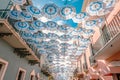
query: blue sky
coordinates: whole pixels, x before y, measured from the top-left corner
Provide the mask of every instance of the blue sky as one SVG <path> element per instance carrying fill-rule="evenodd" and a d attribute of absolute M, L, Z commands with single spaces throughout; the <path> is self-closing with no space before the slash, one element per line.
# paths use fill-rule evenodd
<path fill-rule="evenodd" d="M 33 5 L 39 8 L 40 10 L 45 4 L 49 3 L 53 3 L 57 5 L 59 7 L 61 7 L 67 5 L 71 5 L 76 8 L 76 13 L 82 12 L 81 11 L 82 5 L 84 0 L 67 0 L 67 4 L 66 5 L 66 0 L 31 0 L 33 1 Z M 76 22 L 75 24 L 72 20 L 66 20 L 68 21 L 64 20 L 63 20 L 65 23 L 75 28 L 77 26 Z M 59 18 L 56 19 L 59 20 Z"/>

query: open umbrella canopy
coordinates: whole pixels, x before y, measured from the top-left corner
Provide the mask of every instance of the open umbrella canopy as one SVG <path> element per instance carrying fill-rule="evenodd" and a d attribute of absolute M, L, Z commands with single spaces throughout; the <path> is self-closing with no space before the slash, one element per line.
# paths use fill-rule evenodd
<path fill-rule="evenodd" d="M 41 16 L 42 16 L 42 14 L 40 10 L 36 7 L 32 5 L 30 5 L 26 7 L 26 9 L 33 17 L 37 18 Z"/>
<path fill-rule="evenodd" d="M 27 22 L 23 22 L 19 21 L 20 22 L 16 22 L 14 25 L 16 29 L 20 31 L 24 31 L 29 27 L 29 23 Z"/>
<path fill-rule="evenodd" d="M 93 1 L 95 2 L 90 2 L 90 3 L 86 9 L 87 12 L 92 16 L 98 15 L 99 17 L 99 12 L 104 9 L 104 3 L 101 1 Z"/>
<path fill-rule="evenodd" d="M 41 3 L 41 6 L 39 3 L 35 3 L 34 1 L 38 0 L 34 0 L 33 1 L 33 5 L 31 4 L 25 4 L 26 0 L 12 0 L 15 6 L 16 5 L 24 6 L 25 9 L 20 11 L 16 10 L 11 10 L 9 13 L 9 18 L 13 19 L 16 21 L 14 25 L 15 29 L 19 32 L 21 37 L 25 40 L 28 45 L 32 46 L 32 50 L 36 48 L 37 53 L 46 56 L 45 58 L 46 66 L 48 66 L 48 70 L 52 73 L 55 80 L 70 80 L 70 76 L 72 75 L 76 68 L 76 63 L 79 56 L 86 52 L 86 50 L 90 44 L 91 42 L 91 38 L 94 34 L 95 33 L 94 28 L 100 28 L 104 24 L 105 18 L 102 17 L 108 14 L 115 4 L 116 0 L 103 0 L 91 1 L 88 5 L 85 12 L 81 12 L 80 5 L 79 6 L 79 7 L 72 3 L 74 3 L 79 4 L 82 0 L 55 0 L 52 3 L 51 0 L 48 2 L 45 0 L 39 0 L 37 1 Z M 76 24 L 80 24 L 77 27 Z M 61 5 L 61 1 L 63 2 Z"/>
<path fill-rule="evenodd" d="M 56 17 L 58 14 L 58 7 L 54 4 L 48 4 L 44 5 L 44 7 L 42 9 L 43 15 L 46 17 L 51 19 L 52 18 Z"/>
<path fill-rule="evenodd" d="M 24 21 L 32 21 L 32 16 L 27 12 L 20 12 L 20 19 Z"/>
<path fill-rule="evenodd" d="M 72 19 L 75 23 L 81 23 L 89 18 L 88 14 L 85 12 L 80 12 L 80 13 L 75 15 Z"/>
<path fill-rule="evenodd" d="M 74 17 L 76 13 L 75 8 L 71 6 L 64 6 L 66 7 L 62 7 L 60 10 L 60 16 L 64 19 L 70 19 Z"/>
<path fill-rule="evenodd" d="M 15 10 L 11 10 L 9 13 L 9 17 L 16 20 L 20 20 L 20 16 L 18 15 L 20 15 L 20 11 Z"/>

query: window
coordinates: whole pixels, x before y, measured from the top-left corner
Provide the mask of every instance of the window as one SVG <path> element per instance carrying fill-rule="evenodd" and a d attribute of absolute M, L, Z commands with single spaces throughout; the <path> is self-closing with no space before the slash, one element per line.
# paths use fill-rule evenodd
<path fill-rule="evenodd" d="M 24 69 L 20 68 L 19 67 L 18 76 L 17 74 L 17 79 L 15 80 L 24 80 L 25 78 L 26 71 Z"/>
<path fill-rule="evenodd" d="M 0 58 L 0 80 L 3 80 L 4 75 L 8 65 L 8 62 Z"/>
<path fill-rule="evenodd" d="M 34 80 L 34 75 L 31 75 L 30 80 Z"/>
<path fill-rule="evenodd" d="M 37 73 L 35 77 L 35 80 L 40 80 L 39 77 L 40 79 L 39 73 Z"/>
<path fill-rule="evenodd" d="M 30 80 L 34 80 L 35 78 L 35 71 L 33 70 L 30 75 Z"/>

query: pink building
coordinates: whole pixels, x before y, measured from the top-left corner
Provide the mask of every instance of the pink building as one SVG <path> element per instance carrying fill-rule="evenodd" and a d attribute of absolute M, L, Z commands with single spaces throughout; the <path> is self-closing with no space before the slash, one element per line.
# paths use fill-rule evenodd
<path fill-rule="evenodd" d="M 106 19 L 105 23 L 101 28 L 97 28 L 95 29 L 96 31 L 92 38 L 92 43 L 88 48 L 84 54 L 82 54 L 78 60 L 78 66 L 76 76 L 77 78 L 75 79 L 80 80 L 120 80 L 120 42 L 119 44 L 120 38 L 120 0 L 118 0 L 114 8 L 109 15 L 103 17 Z"/>

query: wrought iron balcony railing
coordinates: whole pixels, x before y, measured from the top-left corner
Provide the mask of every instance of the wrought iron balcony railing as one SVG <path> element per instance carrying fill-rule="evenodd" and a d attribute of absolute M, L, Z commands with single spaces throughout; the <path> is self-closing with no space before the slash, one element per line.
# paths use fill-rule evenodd
<path fill-rule="evenodd" d="M 8 4 L 5 9 L 0 9 L 0 19 L 6 19 L 9 23 L 15 30 L 21 36 L 23 32 L 22 31 L 19 31 L 15 29 L 14 24 L 15 24 L 16 20 L 14 20 L 9 18 L 9 14 L 8 13 L 13 5 L 12 1 L 10 0 L 10 2 Z M 29 47 L 32 49 L 32 51 L 34 52 L 37 58 L 40 59 L 40 55 L 37 50 L 34 46 L 27 44 L 27 42 L 23 39 Z M 23 38 L 21 37 L 21 38 Z"/>
<path fill-rule="evenodd" d="M 110 42 L 108 41 L 110 41 L 116 37 L 116 36 L 120 34 L 120 10 L 114 17 L 110 23 L 105 25 L 102 30 L 102 34 L 101 35 L 93 45 L 92 43 L 93 50 L 93 54 L 95 54 L 96 53 L 108 43 Z M 99 43 L 99 47 L 96 48 L 95 46 L 98 46 L 98 42 Z"/>

